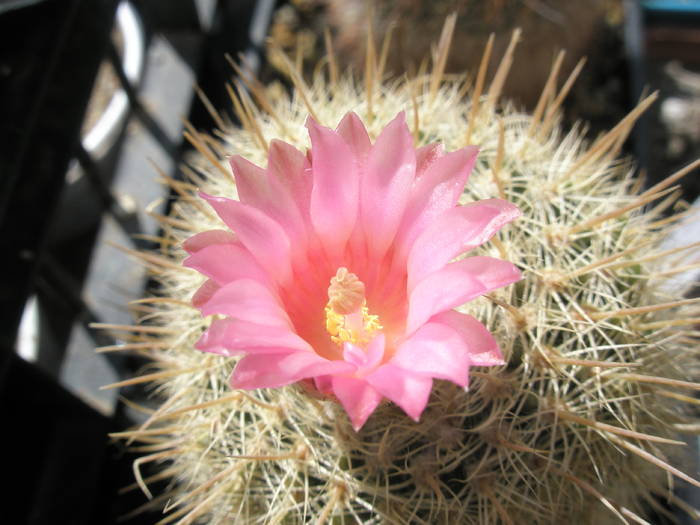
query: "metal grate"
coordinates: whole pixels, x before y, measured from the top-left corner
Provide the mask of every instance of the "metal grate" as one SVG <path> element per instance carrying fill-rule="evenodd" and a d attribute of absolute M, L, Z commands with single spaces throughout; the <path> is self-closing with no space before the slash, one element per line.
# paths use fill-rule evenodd
<path fill-rule="evenodd" d="M 101 391 L 99 387 L 130 374 L 139 363 L 132 359 L 94 354 L 95 345 L 120 344 L 89 328 L 91 322 L 129 323 L 131 318 L 124 305 L 142 294 L 145 275 L 126 255 L 109 244 L 138 248 L 148 247 L 148 240 L 133 234 L 157 234 L 157 224 L 144 210 L 153 200 L 161 200 L 151 211 L 165 211 L 168 199 L 146 159 L 174 177 L 184 148 L 181 139 L 183 117 L 199 127 L 212 127 L 208 117 L 194 97 L 194 85 L 199 83 L 218 107 L 225 104 L 208 86 L 222 87 L 231 74 L 223 55 L 245 52 L 256 62 L 274 1 L 175 0 L 119 2 L 115 0 L 20 0 L 0 3 L 0 237 L 4 251 L 4 268 L 0 275 L 0 342 L 0 405 L 6 424 L 1 442 L 19 460 L 11 469 L 13 484 L 3 513 L 9 523 L 41 523 L 108 524 L 146 502 L 137 490 L 130 496 L 117 496 L 118 489 L 133 482 L 129 456 L 107 442 L 106 434 L 130 426 L 137 416 L 111 391 Z M 93 84 L 104 68 L 111 69 L 115 91 L 106 107 L 115 126 L 92 134 L 80 133 Z M 153 515 L 134 516 L 130 523 L 153 523 Z M 109 38 L 116 19 L 122 35 Z"/>

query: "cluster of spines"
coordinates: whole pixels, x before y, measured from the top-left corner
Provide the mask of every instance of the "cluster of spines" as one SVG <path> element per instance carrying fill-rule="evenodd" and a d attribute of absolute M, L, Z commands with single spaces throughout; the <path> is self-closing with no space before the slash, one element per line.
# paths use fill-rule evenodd
<path fill-rule="evenodd" d="M 431 73 L 388 84 L 382 80 L 387 41 L 378 54 L 370 34 L 363 87 L 339 75 L 329 38 L 328 81 L 319 73 L 310 86 L 302 79 L 299 64 L 289 66 L 294 99 L 272 101 L 263 87 L 245 73 L 230 93 L 243 130 L 233 129 L 212 109 L 222 137 L 214 138 L 189 127 L 186 135 L 200 154 L 185 171 L 188 183 L 161 177 L 181 197 L 170 217 L 159 217 L 163 226 L 163 254 L 132 252 L 160 279 L 163 292 L 133 304 L 141 322 L 133 326 L 100 325 L 121 334 L 125 342 L 99 351 L 133 351 L 152 359 L 152 371 L 107 387 L 150 382 L 165 400 L 140 428 L 116 435 L 145 454 L 134 466 L 138 484 L 149 497 L 148 483 L 168 477 L 178 481 L 146 506 L 165 506 L 170 512 L 160 523 L 224 522 L 491 523 L 546 523 L 576 515 L 587 502 L 599 502 L 607 515 L 622 522 L 641 523 L 644 505 L 655 506 L 657 494 L 673 500 L 666 473 L 699 484 L 672 465 L 665 455 L 679 444 L 676 431 L 693 429 L 679 403 L 693 404 L 697 332 L 692 328 L 700 314 L 697 303 L 678 294 L 664 298 L 657 284 L 681 269 L 659 269 L 655 263 L 696 247 L 659 251 L 659 240 L 680 218 L 661 215 L 675 200 L 673 184 L 697 162 L 641 194 L 617 155 L 635 120 L 655 98 L 647 98 L 611 131 L 587 146 L 576 129 L 563 137 L 557 127 L 560 106 L 583 63 L 556 90 L 563 54 L 557 56 L 535 112 L 529 117 L 497 102 L 520 34 L 516 33 L 490 84 L 485 88 L 493 40 L 488 41 L 481 65 L 472 83 L 445 80 L 444 67 L 455 22 L 450 18 L 440 39 Z M 197 188 L 236 192 L 224 161 L 231 148 L 262 164 L 272 137 L 295 142 L 306 113 L 331 126 L 346 110 L 358 111 L 372 132 L 400 109 L 406 109 L 418 145 L 438 139 L 450 150 L 474 142 L 483 148 L 464 199 L 499 196 L 519 204 L 525 215 L 484 249 L 521 265 L 527 277 L 520 283 L 467 306 L 499 337 L 509 363 L 501 369 L 473 370 L 469 391 L 438 382 L 421 422 L 415 425 L 394 406 L 383 405 L 359 434 L 354 432 L 338 407 L 297 385 L 275 390 L 231 392 L 226 383 L 232 360 L 198 353 L 191 346 L 206 322 L 188 302 L 201 278 L 180 265 L 179 241 L 193 233 L 218 226 L 217 219 L 195 196 Z M 151 462 L 163 463 L 163 471 L 143 480 L 139 468 Z M 698 512 L 677 500 L 690 514 Z"/>

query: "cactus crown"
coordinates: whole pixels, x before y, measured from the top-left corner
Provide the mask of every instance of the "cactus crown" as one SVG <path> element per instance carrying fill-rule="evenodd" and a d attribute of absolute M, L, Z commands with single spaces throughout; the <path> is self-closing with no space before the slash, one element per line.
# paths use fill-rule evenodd
<path fill-rule="evenodd" d="M 152 452 L 138 463 L 167 462 L 162 473 L 176 482 L 151 505 L 167 504 L 170 514 L 161 522 L 252 523 L 549 523 L 573 517 L 580 522 L 584 507 L 591 523 L 639 521 L 658 495 L 671 498 L 670 475 L 699 484 L 670 464 L 679 452 L 677 432 L 687 429 L 697 374 L 697 302 L 682 298 L 686 290 L 664 286 L 679 270 L 674 260 L 690 250 L 662 250 L 660 242 L 680 219 L 662 214 L 677 202 L 673 182 L 694 166 L 641 193 L 631 165 L 617 155 L 635 120 L 655 98 L 648 97 L 610 132 L 589 144 L 578 126 L 565 133 L 559 126 L 559 107 L 580 67 L 557 89 L 560 54 L 534 113 L 526 114 L 498 100 L 518 37 L 517 33 L 490 84 L 484 75 L 490 56 L 490 40 L 476 78 L 467 82 L 442 75 L 455 19 L 449 18 L 430 72 L 396 80 L 383 79 L 382 60 L 370 39 L 363 83 L 339 73 L 330 48 L 327 72 L 320 69 L 308 85 L 290 63 L 289 75 L 295 87 L 290 96 L 274 85 L 266 89 L 250 79 L 248 89 L 230 90 L 241 128 L 222 123 L 221 133 L 211 137 L 190 129 L 186 134 L 197 150 L 185 172 L 188 182 L 168 181 L 181 196 L 163 223 L 163 253 L 139 256 L 163 285 L 132 332 L 136 343 L 123 346 L 151 358 L 154 371 L 143 377 L 165 401 L 144 425 L 129 433 L 130 439 L 147 443 Z M 303 127 L 307 114 L 332 127 L 348 111 L 357 111 L 373 136 L 400 110 L 405 110 L 417 146 L 440 141 L 448 151 L 476 143 L 481 149 L 464 201 L 502 196 L 522 209 L 523 217 L 500 232 L 480 253 L 514 261 L 524 272 L 523 281 L 468 304 L 470 313 L 486 324 L 504 350 L 506 366 L 473 370 L 468 392 L 448 382 L 437 382 L 422 420 L 416 424 L 394 405 L 382 405 L 357 434 L 336 402 L 316 397 L 300 385 L 246 392 L 229 390 L 227 382 L 234 360 L 196 352 L 192 346 L 208 322 L 189 303 L 202 277 L 178 264 L 184 256 L 179 243 L 193 233 L 222 227 L 216 218 L 194 195 L 197 189 L 223 196 L 237 192 L 223 159 L 234 152 L 264 166 L 270 139 L 279 138 L 302 148 L 308 147 Z M 148 480 L 138 479 L 149 496 Z"/>

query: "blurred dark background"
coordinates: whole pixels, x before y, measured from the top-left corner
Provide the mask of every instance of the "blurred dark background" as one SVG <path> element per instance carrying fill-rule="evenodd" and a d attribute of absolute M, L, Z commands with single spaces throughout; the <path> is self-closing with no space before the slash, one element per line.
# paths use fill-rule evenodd
<path fill-rule="evenodd" d="M 125 430 L 146 417 L 125 400 L 134 399 L 148 403 L 148 393 L 134 387 L 102 391 L 99 387 L 130 376 L 144 363 L 118 353 L 94 354 L 94 347 L 124 343 L 88 326 L 93 323 L 131 324 L 132 315 L 126 305 L 150 286 L 142 269 L 112 243 L 141 250 L 154 247 L 149 237 L 158 234 L 157 222 L 146 212 L 167 213 L 169 196 L 156 180 L 158 174 L 149 161 L 175 179 L 187 148 L 181 137 L 185 118 L 197 129 L 211 130 L 215 123 L 195 90 L 196 85 L 233 121 L 225 85 L 234 75 L 224 56 L 243 54 L 264 81 L 283 79 L 265 47 L 267 37 L 284 50 L 299 48 L 308 65 L 323 57 L 323 29 L 329 27 L 336 40 L 339 55 L 345 64 L 359 67 L 369 19 L 380 39 L 390 24 L 396 25 L 396 42 L 388 66 L 398 74 L 428 54 L 446 14 L 457 9 L 465 25 L 458 25 L 454 48 L 470 52 L 453 53 L 452 71 L 474 69 L 491 30 L 507 37 L 512 28 L 521 25 L 526 33 L 519 52 L 526 72 L 513 71 L 508 95 L 524 108 L 532 106 L 532 87 L 540 90 L 557 49 L 570 49 L 560 83 L 581 55 L 588 55 L 588 63 L 564 110 L 566 122 L 586 120 L 591 137 L 617 123 L 647 88 L 662 90 L 660 99 L 625 146 L 653 182 L 700 156 L 700 0 L 531 0 L 439 1 L 401 0 L 376 2 L 370 19 L 366 0 L 0 0 L 0 238 L 4 271 L 0 271 L 0 412 L 3 422 L 0 443 L 7 457 L 5 471 L 12 487 L 2 492 L 3 523 L 60 524 L 154 523 L 163 517 L 133 485 L 132 462 L 136 457 L 106 434 Z M 696 200 L 700 186 L 693 174 L 683 182 L 686 200 Z"/>

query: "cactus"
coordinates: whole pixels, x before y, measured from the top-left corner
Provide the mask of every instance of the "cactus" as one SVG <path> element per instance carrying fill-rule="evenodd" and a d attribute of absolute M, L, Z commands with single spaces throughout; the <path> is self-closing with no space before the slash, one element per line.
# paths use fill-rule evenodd
<path fill-rule="evenodd" d="M 478 66 L 483 43 L 491 32 L 495 32 L 494 51 L 499 54 L 504 52 L 508 44 L 510 29 L 520 27 L 526 36 L 518 47 L 519 59 L 512 66 L 503 95 L 533 109 L 548 73 L 550 56 L 558 48 L 568 49 L 564 67 L 573 67 L 578 57 L 587 55 L 594 64 L 571 94 L 577 102 L 581 98 L 589 112 L 598 107 L 593 98 L 601 96 L 601 78 L 606 74 L 595 69 L 611 59 L 601 48 L 612 28 L 621 24 L 623 9 L 620 0 L 590 0 L 586 2 L 534 2 L 530 0 L 373 0 L 294 0 L 276 11 L 270 34 L 271 50 L 277 45 L 295 55 L 301 54 L 306 62 L 305 71 L 312 72 L 316 62 L 324 56 L 324 32 L 330 30 L 334 36 L 334 48 L 340 62 L 361 69 L 364 63 L 365 43 L 369 32 L 390 41 L 385 66 L 388 72 L 399 74 L 419 64 L 430 52 L 447 14 L 457 11 L 458 20 L 454 37 L 454 48 L 460 51 L 449 56 L 445 70 L 450 73 L 459 73 Z M 272 50 L 267 56 L 272 66 L 284 70 L 284 62 Z M 615 122 L 607 106 L 606 111 L 606 122 Z"/>
<path fill-rule="evenodd" d="M 369 47 L 364 81 L 339 74 L 331 52 L 328 71 L 320 69 L 308 85 L 291 65 L 292 94 L 248 80 L 250 90 L 230 91 L 242 127 L 221 124 L 221 132 L 209 137 L 191 128 L 186 134 L 198 151 L 184 171 L 187 181 L 168 181 L 179 196 L 163 223 L 162 252 L 138 254 L 161 286 L 141 303 L 145 313 L 130 330 L 133 341 L 120 346 L 152 360 L 144 376 L 127 382 L 150 383 L 162 404 L 142 426 L 126 433 L 130 441 L 144 441 L 149 452 L 134 467 L 144 493 L 152 495 L 138 468 L 149 463 L 162 463 L 163 472 L 153 478 L 174 480 L 151 504 L 166 505 L 169 513 L 161 523 L 513 523 L 639 523 L 663 496 L 698 517 L 698 513 L 672 495 L 673 477 L 699 485 L 681 466 L 685 454 L 679 434 L 698 429 L 692 410 L 697 376 L 699 302 L 684 298 L 688 287 L 667 285 L 680 270 L 677 261 L 697 246 L 665 250 L 660 243 L 684 216 L 673 183 L 697 163 L 642 192 L 631 162 L 619 157 L 619 151 L 636 118 L 655 100 L 650 95 L 609 133 L 589 143 L 580 126 L 565 132 L 559 125 L 559 107 L 580 67 L 557 89 L 560 60 L 556 61 L 534 113 L 526 114 L 500 99 L 518 32 L 487 88 L 483 66 L 472 84 L 442 75 L 454 20 L 449 18 L 429 74 L 385 81 L 373 45 Z M 478 252 L 516 262 L 524 280 L 471 302 L 462 308 L 488 326 L 503 350 L 507 365 L 472 369 L 469 389 L 436 380 L 427 408 L 417 424 L 393 404 L 381 404 L 360 431 L 356 433 L 341 406 L 300 383 L 276 389 L 233 391 L 226 382 L 236 359 L 199 352 L 192 347 L 210 321 L 189 303 L 203 276 L 182 266 L 181 242 L 195 233 L 222 227 L 219 220 L 195 193 L 199 190 L 216 195 L 237 195 L 225 158 L 235 152 L 264 167 L 269 142 L 276 137 L 303 149 L 308 146 L 304 123 L 308 115 L 333 128 L 347 111 L 356 111 L 373 137 L 400 111 L 405 111 L 417 146 L 440 141 L 448 152 L 475 143 L 481 150 L 462 200 L 502 197 L 519 206 L 524 216 L 502 230 Z M 482 64 L 489 62 L 488 43 Z M 664 215 L 671 207 L 681 214 Z"/>

